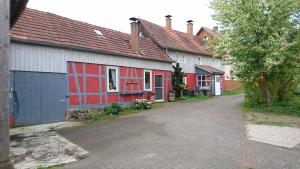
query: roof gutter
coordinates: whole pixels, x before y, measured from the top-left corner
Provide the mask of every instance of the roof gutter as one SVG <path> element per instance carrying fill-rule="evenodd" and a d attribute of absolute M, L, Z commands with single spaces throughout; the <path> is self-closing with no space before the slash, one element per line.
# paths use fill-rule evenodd
<path fill-rule="evenodd" d="M 79 47 L 69 45 L 57 44 L 47 42 L 43 42 L 30 40 L 22 40 L 11 37 L 11 42 L 21 43 L 25 44 L 29 44 L 42 46 L 55 47 L 65 49 L 75 50 L 79 51 L 90 52 L 100 54 L 104 54 L 115 55 L 124 56 L 130 58 L 141 59 L 146 60 L 157 61 L 161 62 L 172 63 L 172 60 L 168 61 L 166 60 L 156 59 L 149 57 L 145 58 L 137 56 L 119 53 L 117 52 L 112 52 L 101 50 L 91 49 Z"/>

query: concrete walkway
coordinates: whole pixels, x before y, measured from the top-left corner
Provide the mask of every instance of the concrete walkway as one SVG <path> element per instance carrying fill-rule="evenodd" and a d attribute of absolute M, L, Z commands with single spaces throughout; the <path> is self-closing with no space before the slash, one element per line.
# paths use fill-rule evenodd
<path fill-rule="evenodd" d="M 204 101 L 188 103 L 166 103 L 163 107 L 128 116 L 113 121 L 61 130 L 59 133 L 81 147 L 89 151 L 89 157 L 81 161 L 65 165 L 63 168 L 70 169 L 116 169 L 118 168 L 127 169 L 220 169 L 259 168 L 264 169 L 298 169 L 300 165 L 300 151 L 297 149 L 287 149 L 248 140 L 246 134 L 242 115 L 240 105 L 243 99 L 243 95 L 236 95 L 234 96 L 227 96 L 217 97 Z"/>

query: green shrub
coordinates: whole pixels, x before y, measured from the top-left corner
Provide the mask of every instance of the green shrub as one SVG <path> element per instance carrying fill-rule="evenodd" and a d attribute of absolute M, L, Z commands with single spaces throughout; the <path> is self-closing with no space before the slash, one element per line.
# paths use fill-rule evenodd
<path fill-rule="evenodd" d="M 145 99 L 136 99 L 133 103 L 133 108 L 137 109 L 138 110 L 150 109 L 152 108 L 152 104 L 149 100 Z"/>
<path fill-rule="evenodd" d="M 101 117 L 101 113 L 99 112 L 93 112 L 89 113 L 89 118 L 93 121 L 99 121 Z"/>
<path fill-rule="evenodd" d="M 122 113 L 123 109 L 120 105 L 116 103 L 112 103 L 112 105 L 111 106 L 104 109 L 104 112 L 108 115 L 115 115 L 120 114 L 121 111 Z"/>
<path fill-rule="evenodd" d="M 296 88 L 294 93 L 297 95 L 300 95 L 300 83 Z"/>

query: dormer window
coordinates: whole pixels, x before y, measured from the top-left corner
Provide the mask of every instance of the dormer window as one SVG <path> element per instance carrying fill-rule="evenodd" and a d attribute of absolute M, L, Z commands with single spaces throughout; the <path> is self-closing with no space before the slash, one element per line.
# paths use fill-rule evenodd
<path fill-rule="evenodd" d="M 94 30 L 94 31 L 97 35 L 98 37 L 102 37 L 103 35 L 103 33 L 102 32 L 98 30 Z"/>
<path fill-rule="evenodd" d="M 209 40 L 208 36 L 204 36 L 203 41 L 206 42 Z"/>

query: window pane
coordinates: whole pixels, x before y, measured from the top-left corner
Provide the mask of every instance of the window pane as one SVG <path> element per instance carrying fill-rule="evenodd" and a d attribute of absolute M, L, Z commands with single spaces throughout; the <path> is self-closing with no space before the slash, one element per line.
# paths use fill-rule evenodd
<path fill-rule="evenodd" d="M 206 79 L 205 76 L 202 76 L 202 80 L 205 80 Z"/>
<path fill-rule="evenodd" d="M 207 81 L 207 86 L 210 86 L 210 81 Z"/>
<path fill-rule="evenodd" d="M 205 81 L 202 81 L 201 84 L 201 86 L 206 86 L 206 85 Z"/>
<path fill-rule="evenodd" d="M 109 69 L 109 90 L 116 90 L 116 70 L 114 69 Z"/>
<path fill-rule="evenodd" d="M 150 79 L 150 72 L 145 72 L 145 89 L 150 89 L 150 82 L 151 84 Z"/>

